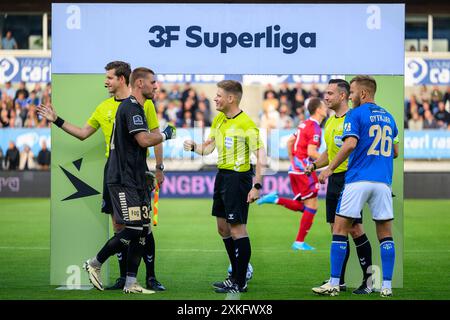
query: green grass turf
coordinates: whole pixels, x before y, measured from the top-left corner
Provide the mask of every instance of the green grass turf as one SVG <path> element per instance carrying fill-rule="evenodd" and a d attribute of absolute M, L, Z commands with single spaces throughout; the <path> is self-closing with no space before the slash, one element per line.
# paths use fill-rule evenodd
<path fill-rule="evenodd" d="M 148 296 L 136 295 L 125 295 L 120 292 L 90 290 L 86 291 L 60 291 L 49 285 L 50 237 L 50 199 L 0 199 L 0 299 L 177 299 L 181 300 L 200 299 L 224 299 L 224 295 L 214 293 L 210 283 L 224 278 L 228 264 L 222 241 L 216 232 L 215 219 L 209 215 L 212 200 L 165 200 L 160 203 L 160 224 L 154 229 L 157 247 L 156 268 L 158 278 L 169 290 Z M 273 299 L 277 300 L 300 299 L 329 299 L 311 294 L 311 287 L 320 283 L 329 273 L 329 227 L 325 222 L 323 210 L 324 204 L 321 200 L 319 215 L 309 236 L 318 249 L 314 252 L 294 252 L 289 248 L 298 229 L 298 216 L 278 206 L 251 207 L 249 227 L 252 246 L 252 261 L 255 271 L 254 277 L 249 284 L 249 292 L 241 296 L 241 299 Z M 394 290 L 394 299 L 450 299 L 450 279 L 447 275 L 450 268 L 450 215 L 448 211 L 450 200 L 406 200 L 405 205 L 405 215 L 404 288 Z M 361 297 L 347 292 L 331 299 L 379 299 L 379 294 Z M 116 258 L 112 257 L 110 281 L 115 279 L 117 272 Z M 144 265 L 141 264 L 139 279 L 143 282 Z"/>

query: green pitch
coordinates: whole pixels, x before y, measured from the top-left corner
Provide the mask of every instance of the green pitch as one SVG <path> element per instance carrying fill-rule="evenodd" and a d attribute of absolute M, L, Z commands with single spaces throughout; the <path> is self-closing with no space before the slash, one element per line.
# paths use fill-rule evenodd
<path fill-rule="evenodd" d="M 91 290 L 85 291 L 61 291 L 49 285 L 50 201 L 46 199 L 0 199 L 0 299 L 178 299 L 182 300 L 199 299 L 225 299 L 224 295 L 214 293 L 210 283 L 225 278 L 228 264 L 222 241 L 216 232 L 215 219 L 209 215 L 211 200 L 161 199 L 159 225 L 154 228 L 157 247 L 156 256 L 156 271 L 159 280 L 169 289 L 165 292 L 157 293 L 149 296 L 127 295 L 117 292 Z M 322 200 L 318 215 L 307 239 L 309 243 L 318 249 L 314 252 L 294 252 L 290 248 L 298 229 L 299 216 L 280 207 L 267 205 L 263 207 L 251 206 L 249 225 L 252 247 L 252 264 L 255 270 L 254 276 L 249 285 L 249 292 L 242 295 L 240 299 L 273 299 L 277 300 L 298 299 L 330 299 L 311 294 L 311 287 L 318 285 L 329 276 L 329 262 L 330 230 L 325 221 Z M 404 289 L 394 289 L 394 299 L 450 299 L 450 278 L 446 276 L 450 267 L 450 216 L 448 212 L 449 200 L 406 200 L 405 207 Z M 346 292 L 332 299 L 379 299 L 379 294 L 361 297 Z M 111 260 L 111 283 L 118 275 L 117 260 L 114 256 Z M 142 284 L 145 265 L 141 263 L 139 279 Z M 373 248 L 379 244 L 372 243 Z"/>

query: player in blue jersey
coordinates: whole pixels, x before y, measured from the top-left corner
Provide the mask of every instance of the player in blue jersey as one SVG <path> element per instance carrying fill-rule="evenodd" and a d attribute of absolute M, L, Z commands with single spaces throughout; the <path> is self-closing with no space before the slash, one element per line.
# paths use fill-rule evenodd
<path fill-rule="evenodd" d="M 391 187 L 393 170 L 393 160 L 398 154 L 398 144 L 394 144 L 394 140 L 397 136 L 398 130 L 393 116 L 383 108 L 375 104 L 376 81 L 371 76 L 356 76 L 350 82 L 350 98 L 353 104 L 353 108 L 347 115 L 344 123 L 343 146 L 329 165 L 319 176 L 319 182 L 323 183 L 343 161 L 349 157 L 348 170 L 345 177 L 345 185 L 337 206 L 330 254 L 331 274 L 330 281 L 323 285 L 312 289 L 317 294 L 334 296 L 339 294 L 339 285 L 340 275 L 347 248 L 347 237 L 352 225 L 353 219 L 361 218 L 360 213 L 365 203 L 368 203 L 373 219 L 376 224 L 376 230 L 380 245 L 383 279 L 381 291 L 381 297 L 387 297 L 392 296 L 391 283 L 395 258 L 395 248 L 392 233 L 393 208 Z"/>

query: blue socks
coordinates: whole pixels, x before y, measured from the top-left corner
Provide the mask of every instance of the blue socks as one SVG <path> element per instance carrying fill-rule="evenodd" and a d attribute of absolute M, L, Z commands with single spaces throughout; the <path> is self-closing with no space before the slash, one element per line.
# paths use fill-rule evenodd
<path fill-rule="evenodd" d="M 346 236 L 338 235 L 333 235 L 330 253 L 331 273 L 331 285 L 339 285 L 339 282 L 341 274 L 343 264 L 346 256 L 348 243 L 348 239 Z"/>
<path fill-rule="evenodd" d="M 392 237 L 387 237 L 380 240 L 380 250 L 382 266 L 383 278 L 383 287 L 387 287 L 390 288 L 393 273 L 395 258 L 395 249 L 394 242 Z"/>

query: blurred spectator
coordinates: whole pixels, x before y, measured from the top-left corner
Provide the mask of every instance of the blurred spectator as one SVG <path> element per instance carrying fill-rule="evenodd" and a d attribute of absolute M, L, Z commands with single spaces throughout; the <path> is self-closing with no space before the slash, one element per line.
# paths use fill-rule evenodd
<path fill-rule="evenodd" d="M 293 120 L 293 127 L 295 128 L 303 122 L 304 122 L 306 118 L 305 116 L 304 109 L 303 107 L 299 107 L 295 109 L 296 113 L 296 114 Z"/>
<path fill-rule="evenodd" d="M 51 96 L 49 92 L 50 91 L 45 90 L 43 93 L 41 101 L 41 104 L 46 105 L 47 105 L 51 104 Z"/>
<path fill-rule="evenodd" d="M 155 102 L 157 106 L 158 105 L 163 104 L 165 106 L 167 106 L 169 101 L 167 93 L 165 89 L 160 89 L 158 92 L 157 98 Z"/>
<path fill-rule="evenodd" d="M 29 92 L 26 87 L 26 82 L 22 81 L 19 84 L 19 88 L 17 90 L 15 95 L 14 100 L 18 99 L 19 96 L 22 92 L 23 94 L 23 99 L 27 99 L 29 95 Z"/>
<path fill-rule="evenodd" d="M 201 92 L 198 98 L 198 103 L 199 105 L 202 101 L 204 103 L 208 111 L 210 111 L 211 106 L 210 101 L 206 96 L 207 95 L 203 92 Z"/>
<path fill-rule="evenodd" d="M 318 87 L 316 83 L 312 83 L 311 88 L 309 92 L 309 97 L 313 97 L 322 98 L 322 94 Z"/>
<path fill-rule="evenodd" d="M 10 119 L 8 114 L 8 110 L 2 108 L 0 112 L 0 127 L 3 128 L 8 128 L 10 125 Z"/>
<path fill-rule="evenodd" d="M 194 120 L 191 111 L 187 111 L 184 113 L 184 117 L 182 127 L 185 128 L 193 128 L 194 126 Z"/>
<path fill-rule="evenodd" d="M 29 105 L 34 104 L 32 105 L 39 106 L 40 104 L 40 99 L 38 98 L 35 90 L 32 90 L 30 93 L 29 97 L 26 99 L 26 103 Z"/>
<path fill-rule="evenodd" d="M 411 95 L 409 101 L 407 101 L 406 105 L 406 109 L 405 114 L 407 118 L 407 120 L 411 119 L 412 115 L 411 113 L 414 112 L 418 112 L 423 109 L 423 106 L 417 102 L 417 99 L 415 95 L 413 95 L 415 94 Z"/>
<path fill-rule="evenodd" d="M 410 45 L 409 50 L 410 52 L 414 52 L 417 51 L 416 47 L 414 45 Z"/>
<path fill-rule="evenodd" d="M 204 116 L 203 112 L 199 111 L 198 110 L 195 114 L 195 118 L 194 125 L 195 127 L 204 128 L 206 127 L 205 122 Z"/>
<path fill-rule="evenodd" d="M 210 108 L 206 105 L 205 101 L 199 101 L 198 106 L 198 112 L 202 112 L 202 116 L 205 126 L 211 126 L 211 113 Z"/>
<path fill-rule="evenodd" d="M 431 98 L 431 102 L 432 112 L 435 113 L 437 112 L 438 107 L 438 103 L 443 100 L 443 95 L 442 93 L 437 86 L 433 86 L 432 90 L 430 94 Z"/>
<path fill-rule="evenodd" d="M 294 87 L 293 92 L 294 96 L 300 94 L 303 98 L 303 102 L 307 97 L 308 99 L 308 93 L 303 87 L 301 82 L 297 82 Z"/>
<path fill-rule="evenodd" d="M 17 43 L 10 30 L 9 29 L 6 33 L 5 37 L 2 40 L 2 49 L 7 50 L 19 49 Z"/>
<path fill-rule="evenodd" d="M 429 51 L 429 47 L 426 45 L 425 44 L 422 48 L 422 51 L 427 52 Z"/>
<path fill-rule="evenodd" d="M 193 98 L 189 97 L 184 101 L 183 109 L 183 113 L 188 112 L 186 111 L 194 112 L 195 110 L 195 100 Z"/>
<path fill-rule="evenodd" d="M 444 95 L 442 100 L 448 109 L 447 104 L 448 102 L 450 106 L 450 86 L 447 86 L 447 89 Z"/>
<path fill-rule="evenodd" d="M 422 102 L 426 101 L 430 101 L 430 94 L 426 85 L 422 85 L 420 88 L 420 94 L 419 92 L 420 102 L 424 103 Z"/>
<path fill-rule="evenodd" d="M 171 100 L 180 100 L 182 96 L 182 94 L 181 92 L 178 84 L 173 84 L 169 92 L 168 93 L 168 99 Z"/>
<path fill-rule="evenodd" d="M 294 110 L 300 107 L 304 107 L 305 100 L 305 96 L 301 93 L 297 92 L 295 95 L 294 99 L 293 110 Z"/>
<path fill-rule="evenodd" d="M 10 140 L 8 149 L 7 149 L 4 161 L 5 161 L 5 168 L 11 170 L 17 170 L 18 166 L 19 166 L 20 156 L 19 150 L 17 148 L 14 142 Z"/>
<path fill-rule="evenodd" d="M 49 170 L 51 162 L 51 152 L 47 149 L 47 145 L 45 140 L 43 140 L 41 146 L 42 149 L 40 150 L 38 154 L 37 159 L 38 168 L 41 170 Z"/>
<path fill-rule="evenodd" d="M 263 104 L 263 112 L 270 113 L 274 111 L 278 110 L 279 105 L 279 101 L 276 97 L 274 92 L 269 91 L 267 94 L 267 98 L 264 99 Z"/>
<path fill-rule="evenodd" d="M 166 118 L 162 112 L 157 112 L 157 118 L 159 125 L 159 127 L 161 131 L 165 129 L 167 126 L 168 122 Z"/>
<path fill-rule="evenodd" d="M 280 102 L 281 104 L 286 103 L 288 102 L 290 106 L 292 106 L 294 99 L 295 94 L 294 94 L 293 90 L 290 89 L 288 84 L 287 82 L 283 82 L 280 86 L 280 89 L 278 93 L 278 97 L 280 100 Z"/>
<path fill-rule="evenodd" d="M 0 171 L 3 170 L 4 158 L 3 152 L 1 146 L 0 148 Z"/>
<path fill-rule="evenodd" d="M 187 98 L 189 96 L 189 92 L 192 88 L 190 83 L 188 82 L 186 82 L 181 97 L 182 102 L 184 103 L 184 102 Z"/>
<path fill-rule="evenodd" d="M 198 103 L 198 99 L 196 91 L 192 88 L 189 90 L 188 90 L 186 99 L 184 100 L 185 102 L 189 100 L 191 100 L 193 103 L 193 109 L 196 110 L 197 108 Z"/>
<path fill-rule="evenodd" d="M 286 104 L 282 104 L 280 107 L 280 128 L 283 129 L 288 129 L 293 128 L 293 120 L 289 114 L 290 114 L 289 109 Z"/>
<path fill-rule="evenodd" d="M 33 128 L 38 126 L 39 122 L 37 116 L 36 109 L 34 105 L 30 105 L 28 111 L 26 118 L 24 122 L 24 127 L 27 128 Z"/>
<path fill-rule="evenodd" d="M 16 112 L 14 109 L 10 111 L 10 127 L 13 128 L 22 128 L 23 126 L 23 121 L 21 117 L 19 116 L 17 116 Z"/>
<path fill-rule="evenodd" d="M 180 102 L 176 100 L 170 100 L 167 107 L 166 114 L 168 121 L 169 121 L 175 125 L 178 123 L 178 115 L 181 109 L 180 108 Z"/>
<path fill-rule="evenodd" d="M 435 129 L 439 128 L 439 127 L 431 111 L 427 110 L 424 114 L 423 129 Z"/>
<path fill-rule="evenodd" d="M 411 130 L 422 130 L 423 128 L 423 120 L 421 116 L 420 116 L 418 112 L 412 112 L 412 117 L 408 122 L 408 128 Z"/>
<path fill-rule="evenodd" d="M 429 102 L 425 101 L 422 105 L 422 108 L 419 107 L 418 111 L 420 116 L 424 117 L 424 115 L 426 111 L 430 111 L 432 112 L 431 106 Z"/>
<path fill-rule="evenodd" d="M 445 130 L 450 123 L 450 113 L 445 109 L 445 105 L 443 101 L 440 101 L 438 105 L 438 110 L 435 114 L 434 117 L 436 118 L 439 128 L 445 128 Z"/>
<path fill-rule="evenodd" d="M 24 145 L 23 150 L 20 154 L 19 169 L 22 170 L 32 170 L 36 168 L 36 165 L 34 159 L 34 155 L 33 153 L 28 145 Z"/>
<path fill-rule="evenodd" d="M 285 95 L 281 95 L 280 98 L 279 103 L 280 101 L 280 105 L 284 105 L 289 109 L 286 111 L 290 114 L 292 110 L 292 101 Z"/>
<path fill-rule="evenodd" d="M 443 95 L 441 91 L 439 90 L 438 86 L 433 86 L 430 94 L 431 98 L 432 101 L 436 100 L 437 101 L 441 101 L 443 99 Z"/>
<path fill-rule="evenodd" d="M 19 105 L 21 109 L 26 109 L 28 105 L 27 103 L 27 99 L 25 98 L 25 94 L 26 93 L 17 91 L 18 93 L 15 100 L 15 103 Z"/>
<path fill-rule="evenodd" d="M 266 110 L 265 108 L 261 117 L 260 125 L 261 129 L 266 130 L 267 134 L 269 134 L 272 129 L 275 129 L 279 127 L 279 123 L 280 117 L 279 113 L 276 109 L 266 108 Z"/>
<path fill-rule="evenodd" d="M 16 89 L 13 88 L 11 82 L 12 81 L 9 81 L 5 83 L 5 88 L 4 90 L 8 96 L 9 97 L 12 99 L 16 96 Z"/>
<path fill-rule="evenodd" d="M 268 99 L 270 93 L 271 95 L 272 93 L 272 97 L 277 99 L 278 97 L 276 92 L 273 87 L 273 85 L 269 83 L 269 84 L 266 85 L 266 88 L 264 92 L 263 97 L 264 99 Z"/>
<path fill-rule="evenodd" d="M 45 91 L 48 95 L 49 96 L 51 97 L 52 91 L 52 86 L 51 82 L 48 82 L 46 85 Z"/>
<path fill-rule="evenodd" d="M 43 91 L 40 83 L 36 83 L 33 90 L 35 92 L 36 96 L 36 97 L 39 101 L 40 102 L 41 102 L 43 94 Z"/>

